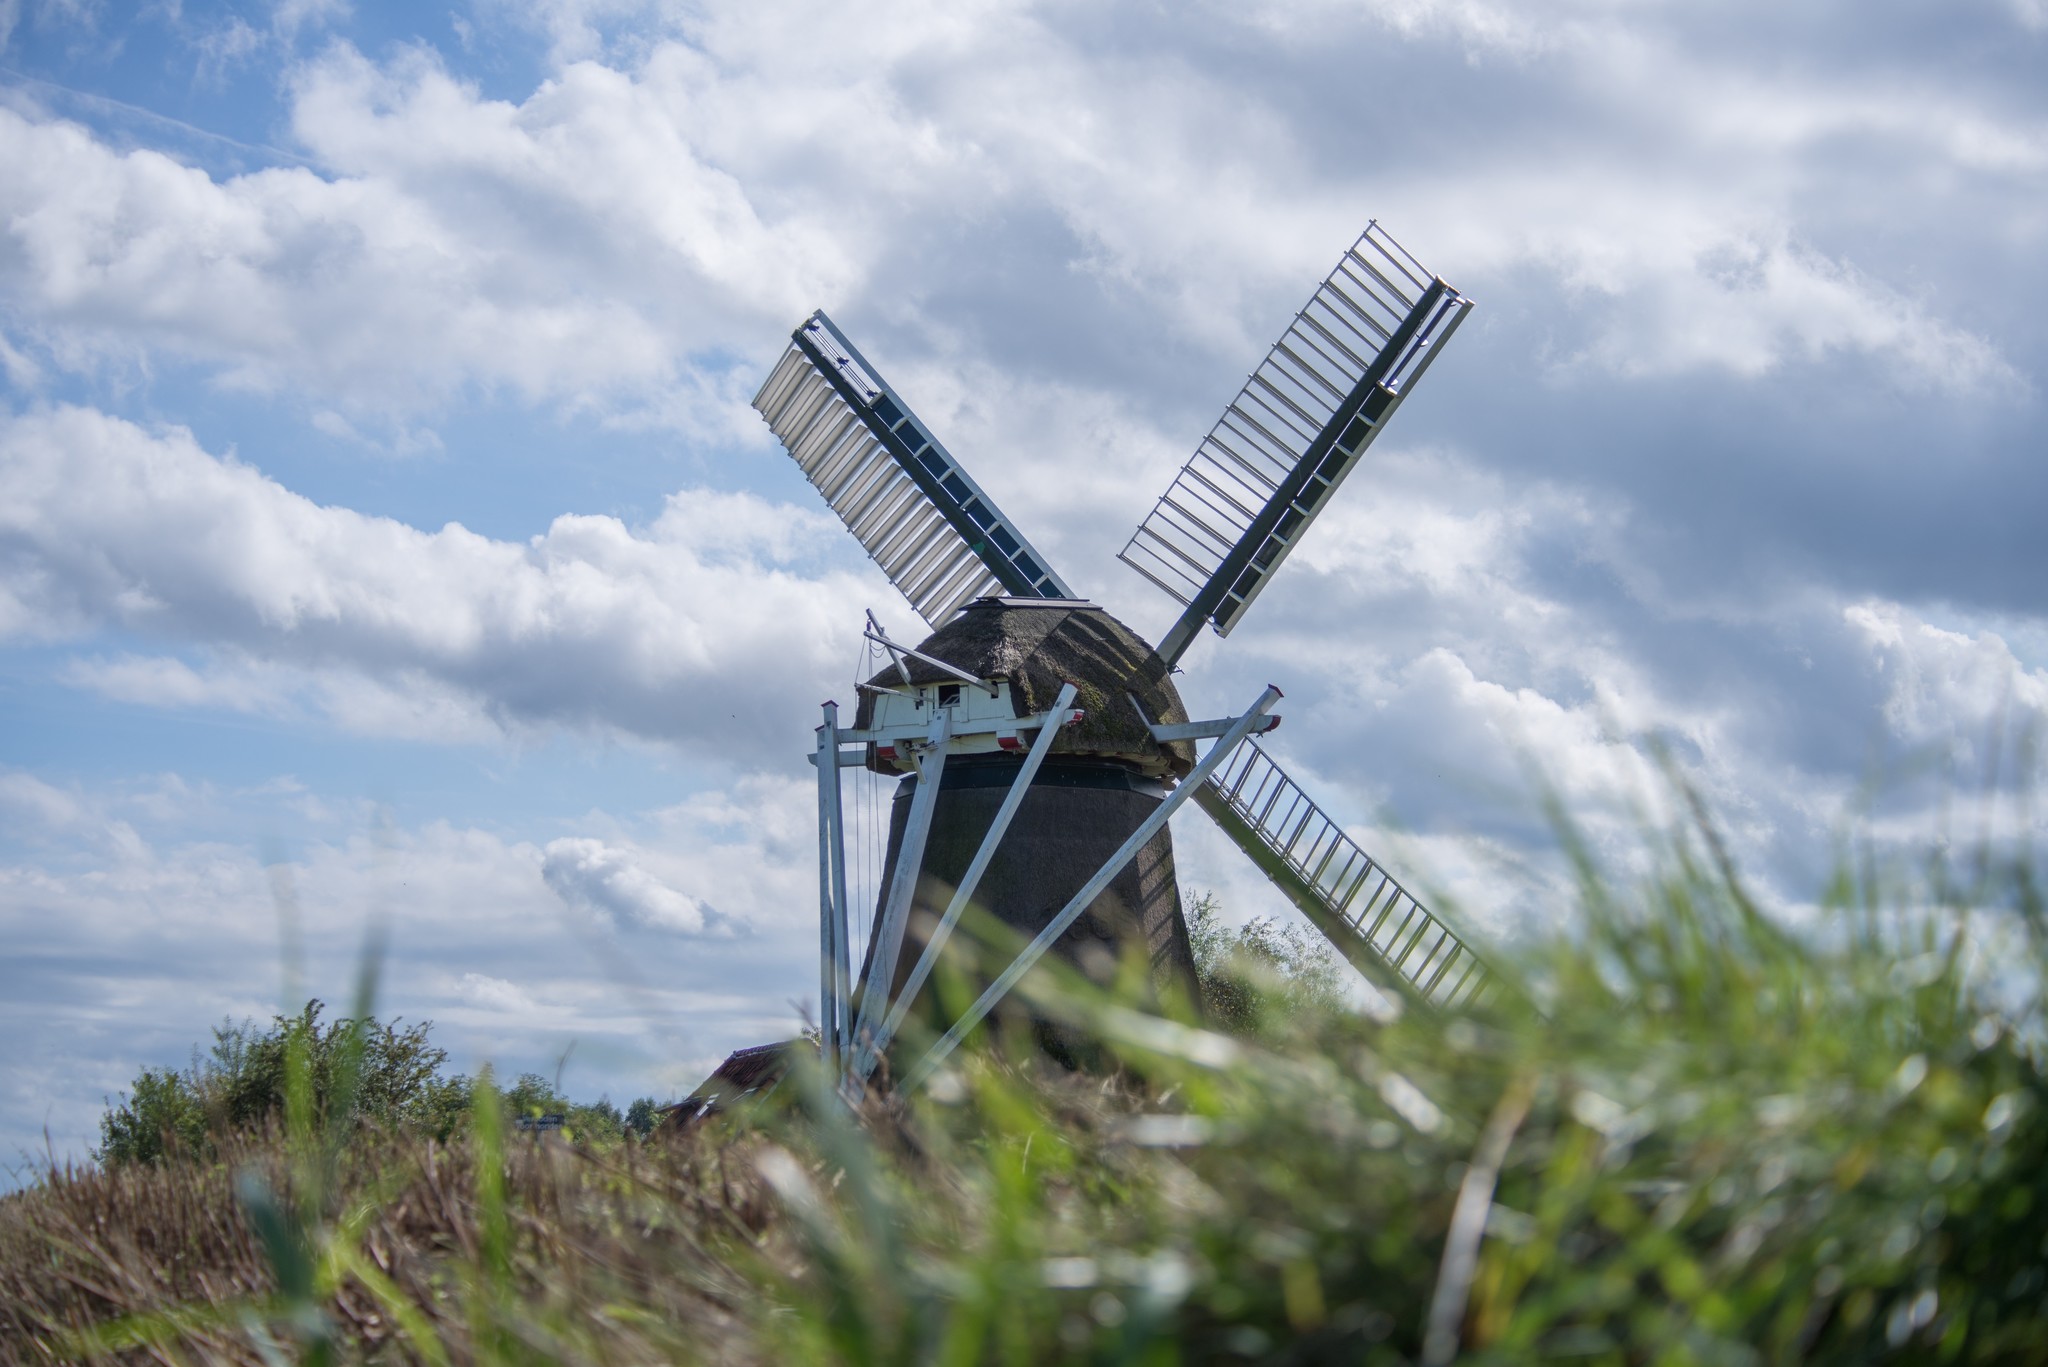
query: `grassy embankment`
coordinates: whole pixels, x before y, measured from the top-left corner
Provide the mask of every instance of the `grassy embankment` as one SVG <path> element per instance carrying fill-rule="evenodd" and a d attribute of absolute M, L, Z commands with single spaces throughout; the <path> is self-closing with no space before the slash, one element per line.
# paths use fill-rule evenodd
<path fill-rule="evenodd" d="M 775 1106 L 680 1143 L 536 1142 L 510 1133 L 489 1088 L 446 1142 L 354 1119 L 348 1038 L 322 1090 L 307 1057 L 287 1058 L 285 1112 L 265 1136 L 222 1137 L 211 1156 L 63 1172 L 0 1204 L 0 1353 L 13 1360 L 573 1362 L 1521 1362 L 2048 1361 L 2048 1092 L 2037 998 L 2048 927 L 2030 859 L 1933 860 L 1909 879 L 1845 872 L 1827 892 L 1825 937 L 1795 937 L 1756 912 L 1707 829 L 1671 836 L 1655 878 L 1616 887 L 1579 855 L 1579 926 L 1502 965 L 1543 1009 L 1380 1023 L 1329 1007 L 1319 992 L 1242 981 L 1230 1032 L 1131 1009 L 1128 996 L 1048 973 L 1032 980 L 1033 1002 L 1101 1037 L 1119 1065 L 1110 1075 L 1065 1075 L 984 1044 L 914 1100 L 849 1116 L 807 1075 Z"/>

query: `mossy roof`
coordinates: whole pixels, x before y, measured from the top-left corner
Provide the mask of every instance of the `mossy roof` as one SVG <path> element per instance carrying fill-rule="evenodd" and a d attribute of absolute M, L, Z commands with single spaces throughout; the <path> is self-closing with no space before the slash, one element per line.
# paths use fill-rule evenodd
<path fill-rule="evenodd" d="M 1017 600 L 978 599 L 916 647 L 981 679 L 1008 681 L 1015 713 L 1022 718 L 1050 709 L 1063 682 L 1072 681 L 1077 689 L 1076 705 L 1087 714 L 1081 724 L 1061 731 L 1052 753 L 1093 754 L 1157 761 L 1161 756 L 1176 775 L 1185 775 L 1194 765 L 1192 742 L 1157 743 L 1127 695 L 1136 695 L 1152 721 L 1164 724 L 1189 720 L 1165 662 L 1143 638 L 1098 606 L 1025 606 Z M 906 662 L 913 685 L 955 682 L 955 677 L 924 662 L 910 658 Z M 874 694 L 863 691 L 856 725 L 865 728 L 873 722 Z M 900 687 L 903 678 L 892 664 L 868 682 L 879 687 Z"/>

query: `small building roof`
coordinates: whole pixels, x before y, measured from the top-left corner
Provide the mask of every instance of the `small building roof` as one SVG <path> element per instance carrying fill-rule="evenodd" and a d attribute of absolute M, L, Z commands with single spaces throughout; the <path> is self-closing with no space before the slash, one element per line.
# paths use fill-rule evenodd
<path fill-rule="evenodd" d="M 664 1125 L 676 1129 L 690 1129 L 716 1111 L 729 1109 L 749 1096 L 771 1093 L 787 1074 L 793 1061 L 792 1050 L 805 1042 L 801 1040 L 790 1040 L 736 1050 L 689 1097 L 667 1109 Z"/>
<path fill-rule="evenodd" d="M 1185 740 L 1162 745 L 1153 739 L 1147 723 L 1170 724 L 1189 720 L 1165 662 L 1146 640 L 1098 606 L 1079 601 L 995 597 L 976 599 L 916 648 L 982 679 L 1008 682 L 1015 715 L 1022 718 L 1049 710 L 1066 680 L 1077 685 L 1076 706 L 1086 713 L 1080 725 L 1062 730 L 1052 745 L 1053 754 L 1101 755 L 1164 764 L 1178 777 L 1194 767 L 1194 746 Z M 956 678 L 922 660 L 904 660 L 913 685 L 953 683 Z M 861 729 L 872 725 L 876 695 L 863 689 L 855 725 Z M 882 688 L 901 686 L 902 676 L 893 664 L 867 682 Z M 1131 694 L 1137 698 L 1147 716 L 1133 709 Z"/>

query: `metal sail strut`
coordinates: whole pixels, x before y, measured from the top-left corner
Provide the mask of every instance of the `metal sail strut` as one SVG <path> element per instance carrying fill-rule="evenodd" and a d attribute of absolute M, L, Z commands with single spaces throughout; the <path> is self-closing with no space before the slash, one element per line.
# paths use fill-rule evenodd
<path fill-rule="evenodd" d="M 1369 981 L 1410 1003 L 1437 1010 L 1476 1005 L 1495 991 L 1495 978 L 1468 942 L 1418 901 L 1358 845 L 1253 741 L 1246 743 L 1194 795 L 1195 801 Z"/>
<path fill-rule="evenodd" d="M 1028 597 L 1066 598 L 1074 596 L 1025 538 L 821 310 L 796 329 L 788 349 L 752 401 L 769 426 L 860 543 L 929 624 L 936 627 L 974 598 L 999 592 Z"/>
<path fill-rule="evenodd" d="M 1118 556 L 1186 606 L 1183 615 L 1160 643 L 1159 653 L 1170 664 L 1177 662 L 1204 621 L 1226 636 L 1472 307 L 1472 302 L 1421 266 L 1375 224 L 1370 225 L 1305 305 Z"/>

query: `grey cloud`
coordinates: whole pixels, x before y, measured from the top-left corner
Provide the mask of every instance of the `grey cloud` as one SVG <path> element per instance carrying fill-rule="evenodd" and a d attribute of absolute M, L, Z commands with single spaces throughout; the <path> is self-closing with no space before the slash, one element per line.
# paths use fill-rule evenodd
<path fill-rule="evenodd" d="M 1487 469 L 1477 461 L 1395 447 L 1376 452 L 1236 634 L 1196 648 L 1183 687 L 1199 711 L 1226 711 L 1269 679 L 1289 690 L 1275 749 L 1348 818 L 1371 824 L 1386 815 L 1430 836 L 1459 831 L 1506 850 L 1540 851 L 1551 842 L 1523 768 L 1532 761 L 1604 847 L 1620 854 L 1636 845 L 1661 788 L 1643 737 L 1658 735 L 1736 831 L 1737 848 L 1777 896 L 1796 901 L 1825 876 L 1835 833 L 1868 800 L 1891 821 L 1888 838 L 1933 838 L 1944 802 L 1991 767 L 1986 746 L 2003 747 L 2001 787 L 2009 797 L 2045 775 L 2022 764 L 2024 732 L 2048 724 L 2048 668 L 2013 645 L 2019 635 L 1930 604 L 1919 608 L 1781 571 L 1760 588 L 1742 576 L 1677 575 L 1669 563 L 1646 565 L 1630 501 L 1611 491 Z M 1495 876 L 1464 888 L 1469 903 L 1530 906 L 1527 889 Z M 1875 776 L 1884 787 L 1866 798 L 1860 786 Z"/>

